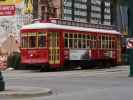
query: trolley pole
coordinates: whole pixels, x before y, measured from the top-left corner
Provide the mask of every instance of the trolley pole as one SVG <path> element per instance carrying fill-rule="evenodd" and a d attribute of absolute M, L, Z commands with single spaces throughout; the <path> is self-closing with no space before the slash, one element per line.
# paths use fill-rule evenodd
<path fill-rule="evenodd" d="M 2 72 L 0 70 L 0 91 L 4 91 L 5 89 L 5 83 L 3 79 Z"/>
<path fill-rule="evenodd" d="M 133 7 L 132 3 L 133 5 L 133 0 L 127 0 L 128 4 L 127 2 L 128 6 L 128 38 L 132 40 L 132 45 L 133 45 Z M 128 56 L 129 68 L 130 66 L 129 71 L 129 77 L 133 77 L 133 46 L 132 46 L 130 46 L 132 47 L 127 49 Z"/>

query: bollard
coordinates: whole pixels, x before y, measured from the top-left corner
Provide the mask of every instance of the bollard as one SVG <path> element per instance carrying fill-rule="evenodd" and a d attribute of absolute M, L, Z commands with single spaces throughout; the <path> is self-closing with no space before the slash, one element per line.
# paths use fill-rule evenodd
<path fill-rule="evenodd" d="M 0 91 L 4 91 L 5 89 L 5 84 L 2 74 L 1 70 L 0 73 Z"/>

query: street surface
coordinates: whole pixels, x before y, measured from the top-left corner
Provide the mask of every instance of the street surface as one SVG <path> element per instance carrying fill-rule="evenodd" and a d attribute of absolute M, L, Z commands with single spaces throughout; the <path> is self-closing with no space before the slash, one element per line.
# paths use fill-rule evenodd
<path fill-rule="evenodd" d="M 33 97 L 25 98 L 27 97 L 17 98 L 1 98 L 0 96 L 0 100 L 133 100 L 133 78 L 129 77 L 128 76 L 128 66 L 118 66 L 113 68 L 107 69 L 100 69 L 80 70 L 65 71 L 53 72 L 40 72 L 28 70 L 18 70 L 8 71 L 4 71 L 3 74 L 6 84 L 6 86 L 16 86 L 31 87 L 48 88 L 52 90 L 53 94 L 48 96 Z"/>

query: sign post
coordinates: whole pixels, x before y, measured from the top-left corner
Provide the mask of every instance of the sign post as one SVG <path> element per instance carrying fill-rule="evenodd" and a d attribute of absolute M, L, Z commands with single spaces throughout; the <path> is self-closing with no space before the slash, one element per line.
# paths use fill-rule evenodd
<path fill-rule="evenodd" d="M 128 56 L 128 61 L 130 66 L 129 71 L 129 77 L 133 77 L 133 46 L 132 48 L 133 44 L 133 39 L 130 38 L 133 38 L 133 8 L 132 3 L 133 5 L 133 0 L 129 0 L 127 1 L 128 3 L 128 35 L 129 39 L 127 44 L 128 46 L 127 50 Z"/>
<path fill-rule="evenodd" d="M 2 72 L 0 70 L 0 91 L 4 91 L 5 89 L 5 83 L 3 79 Z"/>

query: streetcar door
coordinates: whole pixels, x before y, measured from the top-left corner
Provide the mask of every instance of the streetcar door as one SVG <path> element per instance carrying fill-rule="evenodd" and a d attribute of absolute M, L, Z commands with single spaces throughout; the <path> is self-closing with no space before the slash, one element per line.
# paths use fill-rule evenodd
<path fill-rule="evenodd" d="M 58 32 L 50 32 L 49 35 L 49 64 L 58 64 L 56 65 L 60 64 L 60 37 Z"/>

